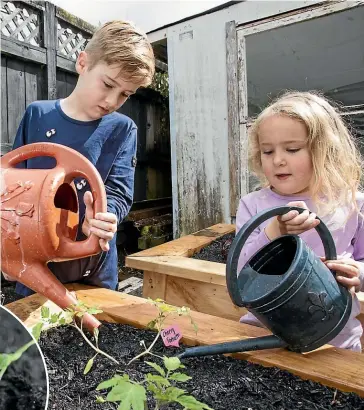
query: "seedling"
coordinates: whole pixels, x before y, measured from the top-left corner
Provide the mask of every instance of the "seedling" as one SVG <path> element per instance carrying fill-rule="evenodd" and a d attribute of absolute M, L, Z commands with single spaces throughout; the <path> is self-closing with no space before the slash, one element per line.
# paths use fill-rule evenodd
<path fill-rule="evenodd" d="M 10 365 L 20 359 L 23 354 L 33 345 L 37 342 L 33 338 L 32 340 L 12 353 L 1 353 L 0 356 L 0 381 Z M 40 335 L 42 324 L 40 323 L 33 328 L 32 332 L 35 339 L 38 340 Z"/>
<path fill-rule="evenodd" d="M 153 329 L 157 330 L 157 334 L 155 338 L 148 348 L 146 346 L 144 341 L 139 342 L 144 346 L 145 350 L 132 359 L 128 364 L 130 364 L 134 361 L 147 354 L 155 356 L 161 358 L 161 357 L 151 352 L 155 344 L 161 335 L 166 318 L 172 314 L 176 314 L 179 316 L 189 316 L 193 327 L 196 333 L 198 329 L 190 314 L 190 309 L 186 307 L 181 307 L 181 308 L 170 305 L 166 303 L 161 299 L 151 300 L 153 299 L 148 298 L 148 302 L 155 306 L 158 310 L 158 314 L 156 318 L 149 322 L 147 326 L 149 329 Z"/>
<path fill-rule="evenodd" d="M 61 325 L 69 325 L 75 327 L 86 342 L 96 353 L 87 363 L 84 370 L 84 374 L 87 374 L 91 369 L 95 359 L 98 354 L 103 355 L 116 364 L 120 364 L 117 360 L 105 352 L 100 349 L 98 344 L 99 330 L 96 328 L 93 333 L 95 344 L 91 342 L 84 332 L 83 327 L 83 318 L 85 313 L 93 314 L 102 313 L 102 311 L 96 307 L 89 307 L 82 302 L 78 302 L 78 304 L 58 313 L 51 314 L 48 307 L 42 307 L 41 312 L 42 321 L 53 327 Z M 77 324 L 79 320 L 80 324 Z"/>
<path fill-rule="evenodd" d="M 174 382 L 187 382 L 191 377 L 176 370 L 185 368 L 177 357 L 163 357 L 164 369 L 156 363 L 145 362 L 157 372 L 157 374 L 148 373 L 142 382 L 133 382 L 127 374 L 120 375 L 116 375 L 112 378 L 99 384 L 97 390 L 107 389 L 111 388 L 105 400 L 102 396 L 97 397 L 97 403 L 114 402 L 120 402 L 118 409 L 127 410 L 142 410 L 147 409 L 147 391 L 153 394 L 155 402 L 154 410 L 158 410 L 167 409 L 170 404 L 175 403 L 182 405 L 184 410 L 213 410 L 207 405 L 197 400 L 183 389 L 173 386 Z"/>

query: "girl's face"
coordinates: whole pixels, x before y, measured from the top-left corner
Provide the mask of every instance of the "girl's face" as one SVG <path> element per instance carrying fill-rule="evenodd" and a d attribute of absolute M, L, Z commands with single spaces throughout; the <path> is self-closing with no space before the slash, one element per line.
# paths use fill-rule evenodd
<path fill-rule="evenodd" d="M 266 118 L 259 125 L 258 131 L 262 168 L 265 175 L 274 191 L 279 194 L 288 196 L 309 193 L 313 170 L 311 156 L 308 146 L 308 136 L 306 128 L 304 124 L 297 120 L 284 115 L 280 115 L 276 114 Z"/>

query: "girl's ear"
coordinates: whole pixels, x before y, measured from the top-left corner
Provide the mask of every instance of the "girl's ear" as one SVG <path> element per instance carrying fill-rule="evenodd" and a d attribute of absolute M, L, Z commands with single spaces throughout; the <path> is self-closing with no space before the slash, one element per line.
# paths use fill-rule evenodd
<path fill-rule="evenodd" d="M 79 75 L 81 75 L 85 73 L 87 71 L 88 67 L 88 57 L 87 52 L 83 51 L 81 51 L 77 59 L 76 64 L 76 70 Z"/>

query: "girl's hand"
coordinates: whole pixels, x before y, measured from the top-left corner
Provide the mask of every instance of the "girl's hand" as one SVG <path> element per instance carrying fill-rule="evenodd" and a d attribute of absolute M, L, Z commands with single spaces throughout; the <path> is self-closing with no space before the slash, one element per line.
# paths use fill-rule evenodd
<path fill-rule="evenodd" d="M 93 206 L 93 198 L 91 192 L 87 191 L 84 195 L 84 200 L 86 207 L 85 214 L 85 218 L 82 227 L 82 232 L 88 237 L 92 233 L 100 238 L 99 242 L 100 246 L 103 251 L 108 251 L 110 248 L 108 242 L 113 239 L 114 235 L 117 230 L 117 218 L 115 214 L 109 212 L 103 213 L 98 213 L 93 217 L 94 213 Z"/>
<path fill-rule="evenodd" d="M 325 260 L 325 258 L 321 258 L 321 259 L 329 269 L 336 271 L 336 279 L 352 293 L 359 292 L 360 288 L 360 266 L 355 260 L 348 258 L 341 259 L 335 260 Z"/>
<path fill-rule="evenodd" d="M 305 202 L 301 201 L 295 201 L 293 202 L 289 202 L 286 206 L 294 206 L 299 207 L 307 209 L 301 213 L 295 210 L 293 210 L 283 215 L 279 216 L 275 218 L 266 226 L 265 231 L 266 234 L 269 239 L 272 240 L 280 236 L 288 234 L 293 234 L 298 235 L 304 232 L 314 228 L 321 222 L 316 218 L 316 213 L 310 212 Z"/>

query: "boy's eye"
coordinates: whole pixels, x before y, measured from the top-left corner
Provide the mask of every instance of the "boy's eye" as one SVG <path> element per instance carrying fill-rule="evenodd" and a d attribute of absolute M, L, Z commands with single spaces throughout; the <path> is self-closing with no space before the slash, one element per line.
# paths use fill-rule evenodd
<path fill-rule="evenodd" d="M 113 88 L 113 86 L 105 82 L 104 83 L 105 87 L 108 88 Z"/>
<path fill-rule="evenodd" d="M 124 93 L 122 94 L 124 98 L 128 98 L 131 96 L 125 93 Z"/>
<path fill-rule="evenodd" d="M 269 155 L 273 152 L 271 151 L 263 151 L 263 154 L 265 155 Z"/>

